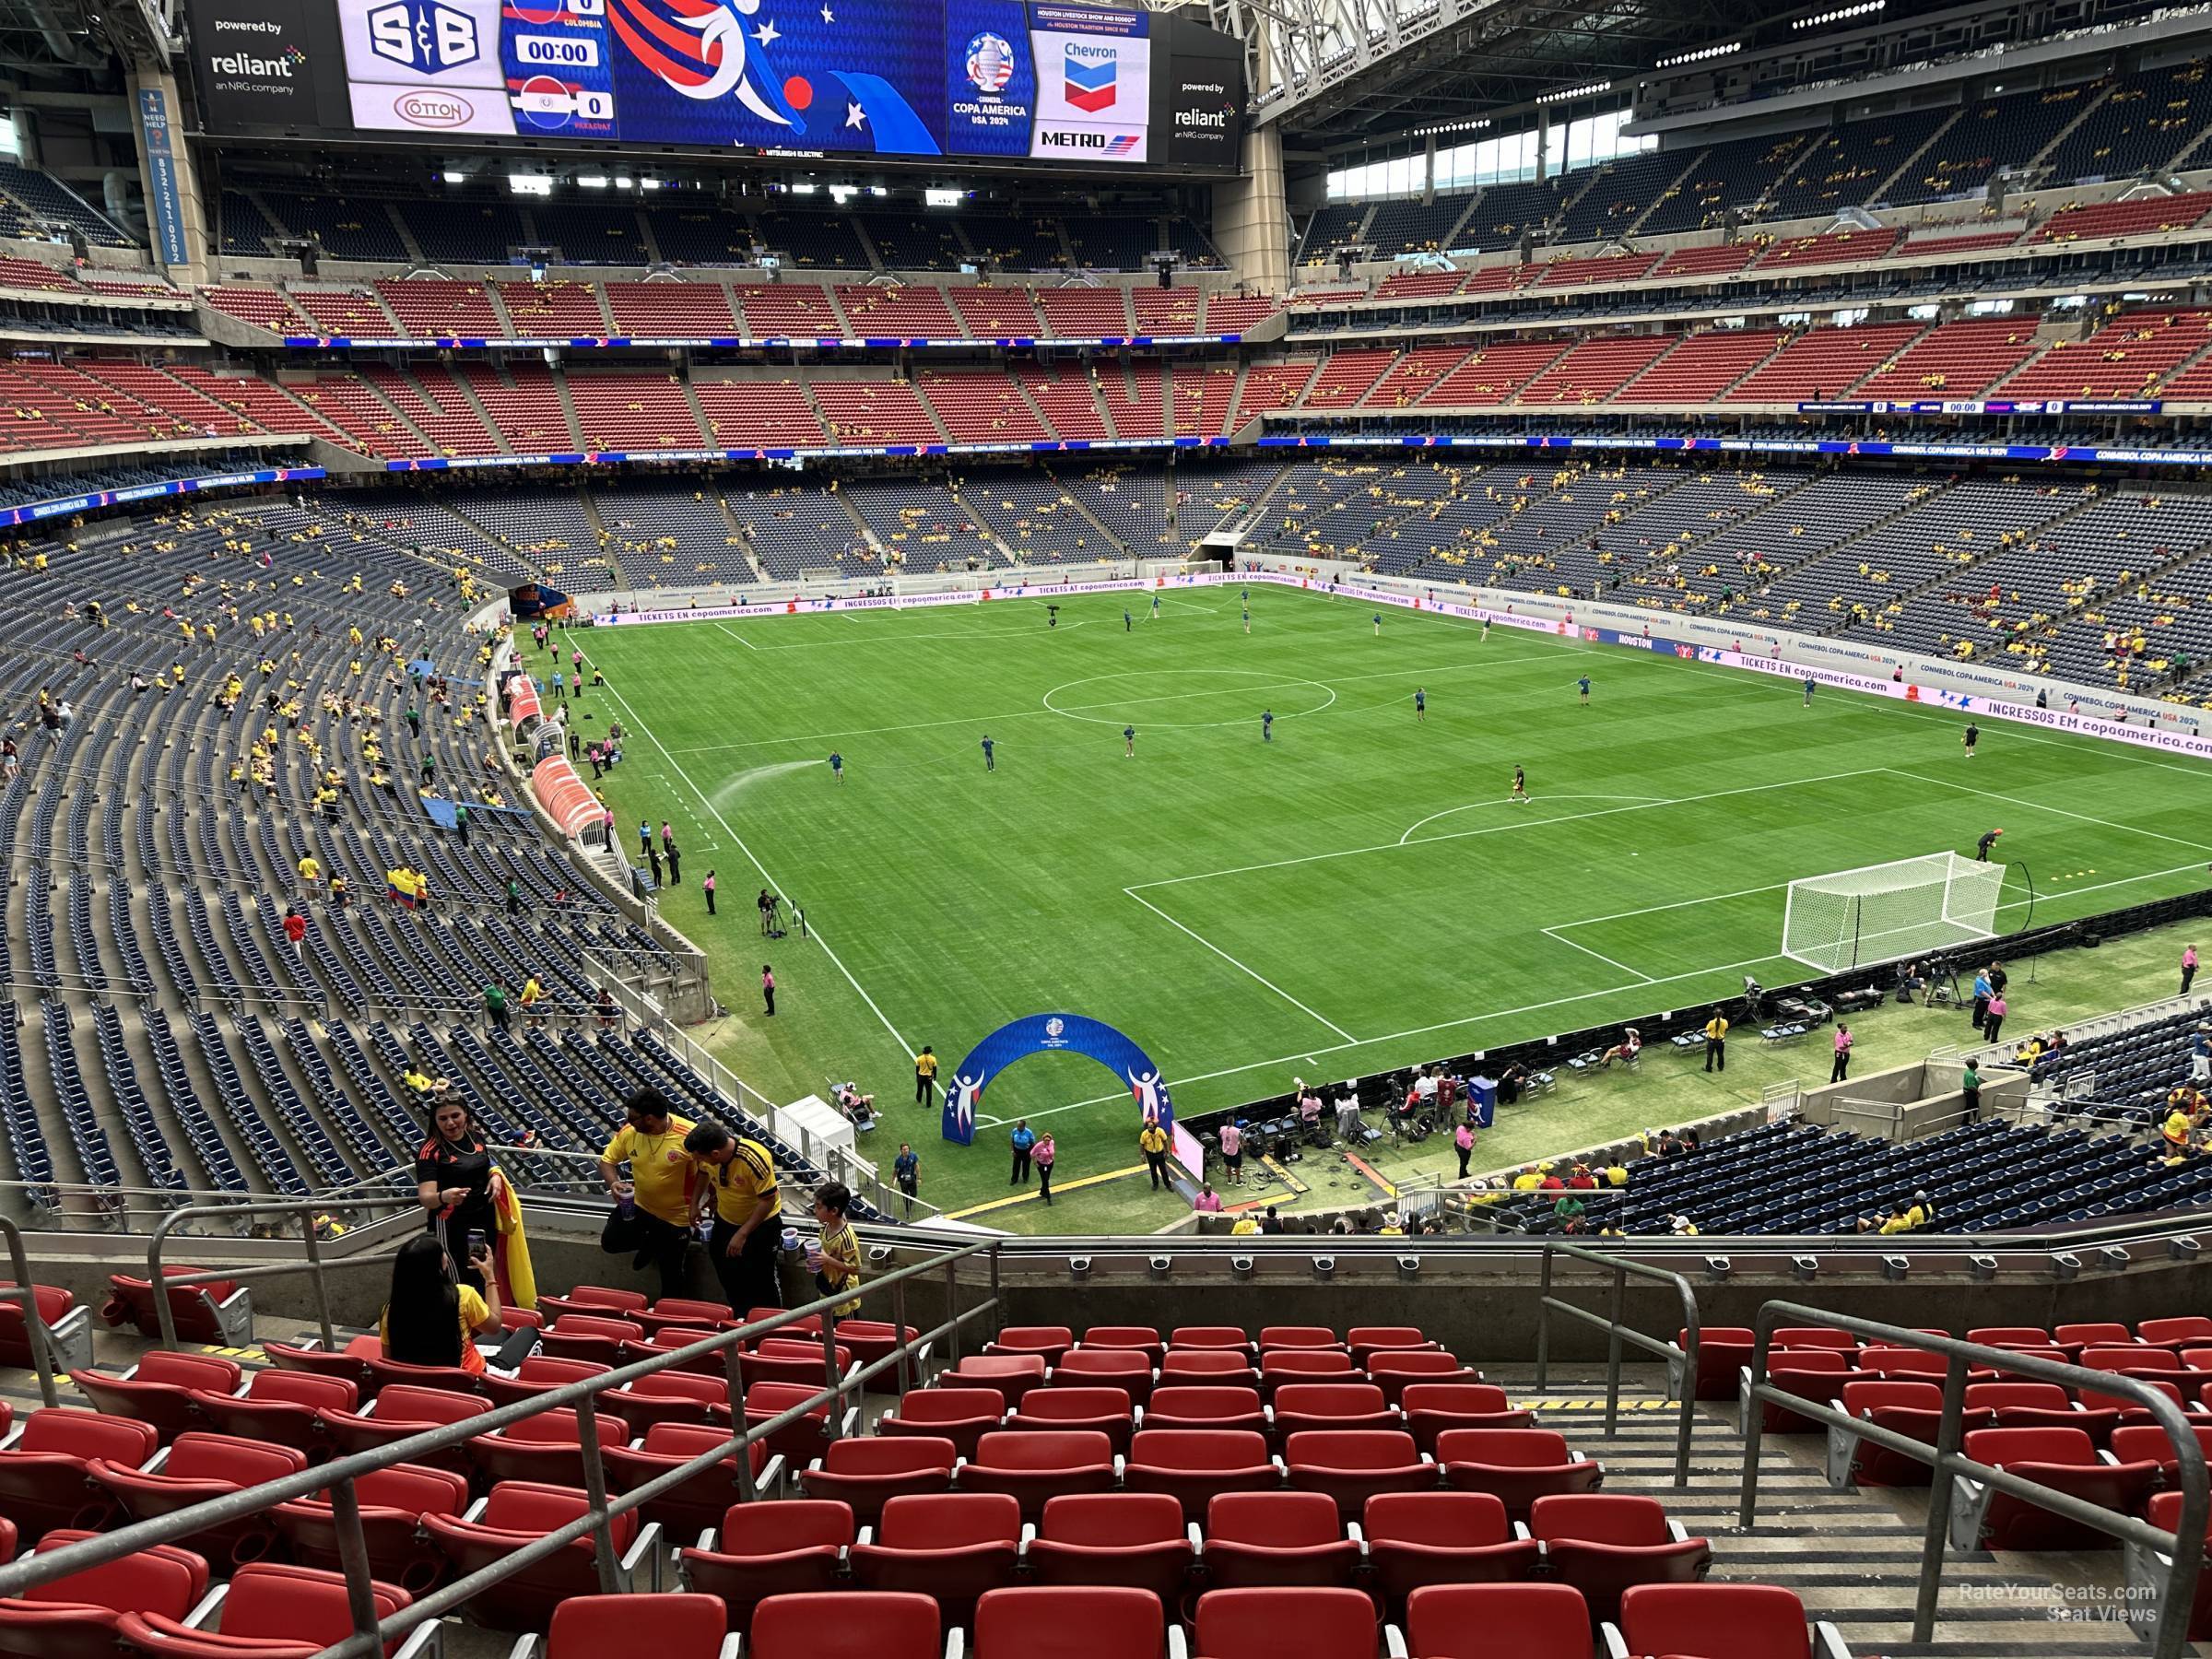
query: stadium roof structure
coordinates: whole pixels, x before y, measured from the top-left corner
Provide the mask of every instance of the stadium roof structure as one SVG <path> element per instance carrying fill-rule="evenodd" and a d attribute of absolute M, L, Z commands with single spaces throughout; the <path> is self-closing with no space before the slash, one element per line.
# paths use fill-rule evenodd
<path fill-rule="evenodd" d="M 1671 57 L 1719 44 L 1790 39 L 1795 20 L 1823 14 L 1817 3 L 1780 8 L 1754 0 L 1206 0 L 1214 26 L 1246 41 L 1256 121 L 1277 123 L 1306 143 L 1326 147 L 1394 135 L 1420 126 L 1477 119 L 1567 90 L 1649 73 Z M 1887 0 L 1881 14 L 1885 26 L 1943 8 L 1938 0 Z"/>

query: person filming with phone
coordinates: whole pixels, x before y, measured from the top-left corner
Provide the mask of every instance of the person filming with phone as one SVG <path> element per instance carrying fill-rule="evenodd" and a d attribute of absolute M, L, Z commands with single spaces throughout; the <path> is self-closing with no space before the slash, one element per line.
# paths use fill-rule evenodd
<path fill-rule="evenodd" d="M 481 1374 L 488 1365 L 474 1338 L 478 1335 L 499 1335 L 502 1330 L 501 1308 L 496 1283 L 489 1283 L 489 1247 L 480 1235 L 472 1236 L 473 1267 L 488 1287 L 483 1294 L 458 1279 L 456 1266 L 435 1232 L 410 1238 L 394 1255 L 388 1301 L 379 1321 L 383 1358 L 412 1365 L 455 1367 Z"/>

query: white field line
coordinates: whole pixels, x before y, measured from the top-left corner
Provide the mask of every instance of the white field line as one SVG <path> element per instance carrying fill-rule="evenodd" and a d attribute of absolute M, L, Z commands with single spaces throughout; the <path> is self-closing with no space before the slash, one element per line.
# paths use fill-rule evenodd
<path fill-rule="evenodd" d="M 1649 984 L 1652 977 L 1627 964 L 1566 937 L 1557 928 L 1548 926 L 1539 930 L 1546 935 L 1563 945 L 1594 958 L 1626 973 L 1632 975 L 1639 981 Z"/>
<path fill-rule="evenodd" d="M 736 641 L 749 650 L 758 651 L 762 649 L 725 624 L 717 621 L 714 626 L 721 631 Z"/>
<path fill-rule="evenodd" d="M 1304 1003 L 1132 889 L 1124 888 L 1124 892 L 1156 915 L 1266 989 L 1347 1042 L 1358 1041 L 1350 1034 Z"/>
<path fill-rule="evenodd" d="M 750 863 L 771 890 L 781 893 L 786 891 L 729 823 L 704 791 L 642 722 L 636 717 L 634 710 L 611 685 L 605 688 L 624 707 L 635 730 L 658 748 L 675 773 L 693 793 L 742 854 Z M 908 1057 L 917 1052 L 907 1041 L 834 950 L 812 917 L 807 929 L 811 939 L 844 978 Z"/>
<path fill-rule="evenodd" d="M 1512 796 L 1468 803 L 1433 814 L 1416 822 L 1401 836 L 1399 844 L 1406 844 L 1413 839 L 1416 830 L 1441 818 L 1479 808 L 1512 805 Z M 1548 794 L 1540 798 L 1548 801 L 1569 800 L 1579 801 L 1592 800 L 1652 805 L 1672 804 L 1671 798 L 1624 794 Z M 1550 822 L 1559 820 L 1547 819 L 1540 821 Z"/>
<path fill-rule="evenodd" d="M 2203 843 L 2141 827 L 2097 818 L 2028 798 L 1983 789 L 1951 779 L 1935 777 L 1894 768 L 1883 768 L 1894 775 L 1950 788 L 2014 805 L 2025 809 L 2049 813 L 2114 830 L 2167 841 L 2212 854 L 2212 844 Z"/>
<path fill-rule="evenodd" d="M 1891 768 L 1861 769 L 1630 805 L 1618 806 L 1546 818 L 1524 818 L 1509 823 L 1422 838 L 1418 841 L 1402 841 L 1312 854 L 1140 883 L 1127 890 L 1133 891 L 1214 879 L 1225 877 L 1300 865 L 1315 862 L 1400 850 L 1406 847 L 1505 832 L 1524 828 L 1551 826 L 1618 815 L 1887 773 Z"/>

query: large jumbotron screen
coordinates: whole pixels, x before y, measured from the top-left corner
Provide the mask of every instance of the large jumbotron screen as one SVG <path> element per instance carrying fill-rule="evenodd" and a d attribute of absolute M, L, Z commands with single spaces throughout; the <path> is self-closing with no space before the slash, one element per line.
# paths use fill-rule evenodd
<path fill-rule="evenodd" d="M 448 140 L 471 136 L 708 147 L 774 155 L 856 155 L 1234 171 L 1244 108 L 1242 61 L 1230 38 L 1182 18 L 1060 0 L 194 0 L 190 13 L 201 116 L 206 131 Z"/>

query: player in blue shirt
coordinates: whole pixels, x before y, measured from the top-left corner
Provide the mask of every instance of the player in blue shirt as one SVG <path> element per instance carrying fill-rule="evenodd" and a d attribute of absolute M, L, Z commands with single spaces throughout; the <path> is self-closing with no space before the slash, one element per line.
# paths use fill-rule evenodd
<path fill-rule="evenodd" d="M 1577 680 L 1581 703 L 1585 706 L 1589 703 L 1592 682 L 1589 677 L 1583 676 Z"/>
<path fill-rule="evenodd" d="M 1125 758 L 1133 758 L 1135 733 L 1133 725 L 1125 725 L 1124 734 L 1125 745 Z"/>
<path fill-rule="evenodd" d="M 1157 592 L 1152 595 L 1150 612 L 1151 619 L 1158 619 L 1160 613 L 1160 596 Z"/>
<path fill-rule="evenodd" d="M 1803 706 L 1808 708 L 1812 705 L 1817 683 L 1813 677 L 1807 676 L 1804 681 L 1803 693 Z"/>
<path fill-rule="evenodd" d="M 834 751 L 829 756 L 829 762 L 832 770 L 834 782 L 841 785 L 843 773 L 843 759 L 841 753 Z"/>
<path fill-rule="evenodd" d="M 1251 614 L 1247 605 L 1242 611 L 1242 618 L 1243 630 L 1248 636 L 1251 632 Z"/>
<path fill-rule="evenodd" d="M 1414 702 L 1417 717 L 1417 722 L 1425 723 L 1426 712 L 1425 688 L 1417 688 L 1414 697 Z"/>
<path fill-rule="evenodd" d="M 1264 741 L 1272 741 L 1272 724 L 1275 718 L 1270 709 L 1263 712 L 1263 734 Z"/>
<path fill-rule="evenodd" d="M 1371 618 L 1376 638 L 1380 638 L 1382 618 L 1379 613 L 1375 613 Z"/>
<path fill-rule="evenodd" d="M 981 746 L 987 771 L 995 771 L 994 749 L 994 742 L 986 735 L 981 738 Z"/>
<path fill-rule="evenodd" d="M 1125 607 L 1124 612 L 1125 632 L 1133 630 L 1133 619 L 1130 611 Z"/>

